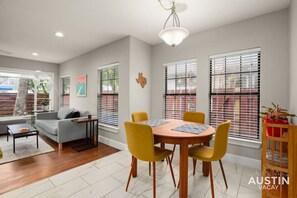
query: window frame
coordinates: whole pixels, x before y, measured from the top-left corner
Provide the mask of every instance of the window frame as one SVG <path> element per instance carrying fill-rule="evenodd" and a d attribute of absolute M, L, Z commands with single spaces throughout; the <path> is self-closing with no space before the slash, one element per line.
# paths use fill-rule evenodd
<path fill-rule="evenodd" d="M 68 106 L 66 106 L 67 107 L 70 107 L 70 90 L 71 80 L 70 75 L 63 75 L 65 76 L 60 76 L 60 89 L 61 87 L 60 96 L 60 107 L 65 107 L 64 101 L 64 97 L 67 96 L 69 97 L 69 102 Z M 64 80 L 65 78 L 69 78 L 69 93 L 67 94 L 64 93 Z"/>
<path fill-rule="evenodd" d="M 242 96 L 256 96 L 258 102 L 255 108 L 257 109 L 256 116 L 260 115 L 260 107 L 261 87 L 260 89 L 261 81 L 261 48 L 255 48 L 254 49 L 244 50 L 224 54 L 220 54 L 213 56 L 209 57 L 210 74 L 209 99 L 209 123 L 212 124 L 212 96 L 222 96 L 226 97 L 231 96 L 239 97 L 241 104 Z M 232 74 L 234 73 L 227 72 L 227 68 L 226 59 L 230 57 L 237 57 L 238 55 L 240 62 L 239 68 L 240 66 L 240 71 L 238 72 L 240 85 L 239 87 L 240 91 L 238 92 L 226 92 L 227 85 L 226 80 L 228 75 Z M 234 143 L 237 140 L 247 142 L 257 143 L 261 141 L 260 128 L 260 120 L 258 117 L 257 121 L 256 138 L 254 138 L 251 134 L 248 138 L 247 135 L 240 135 L 236 130 L 233 135 L 229 133 L 229 139 L 235 140 Z M 242 71 L 242 61 L 243 55 L 251 55 L 253 54 L 257 54 L 257 70 L 250 72 Z M 212 91 L 213 76 L 221 75 L 224 76 L 225 81 L 224 86 L 225 91 L 221 93 L 215 92 L 214 94 Z M 241 92 L 241 90 L 246 88 L 244 83 L 249 84 L 250 82 L 253 86 L 252 80 L 247 78 L 241 74 L 245 74 L 246 73 L 252 74 L 257 74 L 257 78 L 258 78 L 256 83 L 257 87 L 257 92 Z M 212 70 L 213 66 L 212 61 L 216 58 L 224 58 L 224 73 L 217 74 L 213 74 Z M 251 79 L 255 77 L 251 75 Z M 217 115 L 217 111 L 213 113 Z M 247 88 L 254 88 L 252 86 Z M 244 82 L 242 80 L 246 78 Z"/>
<path fill-rule="evenodd" d="M 102 72 L 104 69 L 113 68 L 113 67 L 117 69 L 118 77 L 119 78 L 107 79 L 110 80 L 118 80 L 118 82 L 120 81 L 119 74 L 119 63 L 115 63 L 107 65 L 100 67 L 98 67 L 98 76 L 98 80 L 97 103 L 97 112 L 99 121 L 98 124 L 100 128 L 111 132 L 118 133 L 119 123 L 119 89 L 118 88 L 117 93 L 102 93 Z M 102 122 L 100 119 L 101 105 L 101 99 L 102 95 L 109 96 L 117 96 L 116 102 L 117 100 L 117 125 L 113 125 L 109 123 Z M 121 86 L 117 87 L 119 88 Z"/>
<path fill-rule="evenodd" d="M 167 63 L 163 65 L 164 75 L 164 91 L 163 100 L 164 108 L 163 117 L 166 119 L 182 119 L 183 115 L 184 112 L 187 111 L 196 111 L 197 105 L 197 59 L 195 58 L 191 58 L 193 59 L 189 59 L 170 63 Z M 178 112 L 178 110 L 168 110 L 167 107 L 167 101 L 168 103 L 167 97 L 171 97 L 169 96 L 173 96 L 175 97 L 174 101 L 178 96 L 184 96 L 186 101 L 188 97 L 195 97 L 194 102 L 195 100 L 195 105 L 193 109 L 191 110 L 186 107 L 188 103 L 186 102 L 184 103 L 185 107 L 184 107 L 185 111 L 179 111 L 179 116 L 177 116 L 177 113 L 174 113 L 173 118 L 172 116 L 168 116 L 167 113 L 169 111 Z M 184 93 L 173 93 L 168 93 L 168 80 L 174 80 L 175 82 L 175 92 L 177 91 L 178 84 L 176 80 L 183 79 L 185 80 L 185 86 Z M 187 93 L 187 80 L 190 79 L 194 79 L 196 80 L 195 87 L 195 93 Z M 194 64 L 195 74 L 194 76 L 187 76 L 187 65 L 189 64 Z M 175 66 L 174 78 L 168 78 L 168 67 L 173 65 Z M 185 69 L 185 76 L 181 77 L 178 77 L 178 65 L 182 65 Z"/>
<path fill-rule="evenodd" d="M 46 71 L 35 70 L 23 69 L 14 68 L 0 67 L 0 70 L 1 76 L 6 77 L 19 78 L 25 78 L 31 80 L 35 83 L 38 78 L 39 81 L 43 80 L 45 84 L 50 82 L 52 88 L 51 90 L 47 90 L 48 97 L 45 97 L 50 100 L 49 109 L 53 109 L 55 102 L 54 92 L 55 82 L 55 74 L 54 72 Z M 23 113 L 26 114 L 31 113 L 41 109 L 41 106 L 39 102 L 39 101 L 44 98 L 39 98 L 37 97 L 38 93 L 33 93 L 34 95 L 33 110 L 27 110 Z"/>

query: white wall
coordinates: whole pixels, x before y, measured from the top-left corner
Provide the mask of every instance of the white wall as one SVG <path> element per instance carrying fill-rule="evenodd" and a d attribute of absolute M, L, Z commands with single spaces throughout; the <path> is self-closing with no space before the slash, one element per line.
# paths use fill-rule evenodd
<path fill-rule="evenodd" d="M 32 74 L 33 73 L 37 70 L 54 73 L 55 82 L 54 93 L 54 109 L 56 110 L 58 109 L 59 95 L 59 65 L 57 64 L 50 63 L 37 61 L 19 58 L 10 57 L 6 56 L 1 56 L 0 54 L 0 67 L 10 68 L 19 69 L 32 70 Z"/>
<path fill-rule="evenodd" d="M 130 77 L 130 93 L 129 91 L 130 97 L 130 113 L 140 111 L 144 111 L 150 114 L 151 108 L 150 110 L 151 99 L 150 95 L 151 95 L 151 53 L 152 47 L 148 44 L 134 37 L 130 37 Z M 136 78 L 138 78 L 138 72 L 142 72 L 144 77 L 147 78 L 147 85 L 143 88 L 136 82 Z"/>
<path fill-rule="evenodd" d="M 296 0 L 292 0 L 290 8 L 290 57 L 290 113 L 294 113 L 297 114 L 297 90 L 296 88 L 297 84 L 297 80 L 296 76 L 297 72 L 297 2 Z M 297 118 L 294 119 L 294 124 L 296 124 L 297 122 Z"/>
<path fill-rule="evenodd" d="M 288 97 L 289 93 L 288 85 L 289 65 L 288 14 L 288 9 L 280 11 L 253 18 L 225 26 L 215 29 L 192 35 L 188 38 L 180 45 L 173 48 L 165 44 L 157 45 L 153 47 L 152 56 L 152 70 L 151 74 L 152 82 L 152 95 L 151 99 L 152 115 L 153 119 L 162 117 L 163 103 L 163 82 L 164 80 L 162 68 L 163 64 L 186 59 L 197 58 L 197 82 L 198 86 L 197 97 L 197 110 L 209 113 L 209 56 L 212 55 L 234 51 L 259 47 L 261 48 L 261 105 L 269 105 L 273 102 L 278 103 L 282 106 L 288 107 L 289 101 Z M 231 153 L 252 158 L 260 159 L 260 150 L 230 145 L 228 151 Z"/>

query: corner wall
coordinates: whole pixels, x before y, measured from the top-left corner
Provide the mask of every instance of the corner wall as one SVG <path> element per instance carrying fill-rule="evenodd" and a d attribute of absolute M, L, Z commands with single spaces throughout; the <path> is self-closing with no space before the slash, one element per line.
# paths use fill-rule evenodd
<path fill-rule="evenodd" d="M 70 75 L 70 106 L 74 108 L 89 111 L 93 115 L 97 116 L 97 99 L 98 81 L 97 83 L 98 71 L 97 73 L 98 68 L 109 64 L 119 62 L 119 72 L 120 74 L 119 79 L 120 83 L 119 92 L 119 132 L 117 133 L 101 130 L 99 135 L 104 137 L 118 142 L 125 143 L 124 121 L 130 120 L 130 103 L 129 92 L 130 66 L 130 59 L 129 61 L 130 53 L 130 39 L 131 38 L 128 37 L 118 40 L 104 46 L 98 48 L 87 53 L 77 57 L 65 62 L 60 65 L 60 75 Z M 76 96 L 76 77 L 83 74 L 87 74 L 87 97 L 80 97 Z"/>
<path fill-rule="evenodd" d="M 150 115 L 151 107 L 150 108 L 151 100 L 151 63 L 151 55 L 152 47 L 148 44 L 134 37 L 130 37 L 130 93 L 129 91 L 130 97 L 130 115 L 132 112 L 145 111 Z M 136 78 L 138 78 L 138 73 L 143 73 L 143 76 L 147 79 L 147 83 L 143 89 L 141 85 L 136 82 Z"/>
<path fill-rule="evenodd" d="M 157 45 L 153 47 L 152 56 L 152 70 L 151 74 L 152 80 L 152 96 L 151 100 L 152 114 L 153 118 L 158 118 L 162 117 L 163 112 L 163 84 L 164 79 L 163 74 L 163 64 L 193 58 L 197 58 L 197 110 L 206 112 L 208 123 L 209 101 L 209 56 L 217 54 L 247 49 L 261 47 L 261 105 L 268 105 L 274 102 L 279 104 L 287 109 L 289 102 L 288 96 L 289 92 L 288 88 L 289 84 L 287 79 L 289 75 L 289 66 L 288 13 L 288 9 L 279 11 L 242 21 L 215 29 L 191 35 L 180 45 L 173 48 L 164 44 Z M 229 145 L 228 151 L 229 153 L 255 159 L 260 159 L 261 154 L 260 149 L 256 149 L 233 145 Z"/>
<path fill-rule="evenodd" d="M 297 82 L 297 76 L 296 78 L 297 72 L 297 2 L 296 0 L 292 0 L 290 8 L 290 14 L 289 18 L 290 24 L 290 113 L 294 113 L 297 114 L 297 88 L 296 90 Z M 297 124 L 297 117 L 293 119 L 294 124 Z"/>

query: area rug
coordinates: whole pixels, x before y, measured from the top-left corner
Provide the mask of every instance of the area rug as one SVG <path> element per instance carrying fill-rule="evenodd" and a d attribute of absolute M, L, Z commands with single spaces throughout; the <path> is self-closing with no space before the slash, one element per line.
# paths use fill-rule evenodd
<path fill-rule="evenodd" d="M 0 146 L 2 150 L 3 156 L 2 160 L 1 158 L 0 160 L 0 164 L 1 164 L 13 161 L 24 158 L 42 154 L 54 151 L 54 149 L 50 146 L 43 140 L 39 137 L 39 147 L 37 150 L 36 143 L 36 136 L 31 136 L 27 138 L 26 137 L 22 138 L 15 139 L 15 145 L 16 145 L 15 149 L 15 153 L 13 153 L 13 140 L 11 136 L 9 136 L 9 141 L 7 142 L 6 136 L 1 135 L 3 136 L 0 136 Z"/>

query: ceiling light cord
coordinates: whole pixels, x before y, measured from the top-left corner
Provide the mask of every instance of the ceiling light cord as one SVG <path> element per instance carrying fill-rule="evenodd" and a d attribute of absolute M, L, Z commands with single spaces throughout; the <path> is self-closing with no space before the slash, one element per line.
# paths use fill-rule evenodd
<path fill-rule="evenodd" d="M 164 7 L 164 6 L 161 1 L 162 0 L 158 0 L 162 8 L 166 10 L 171 10 L 173 6 L 172 6 L 169 8 Z M 173 5 L 175 3 L 173 0 Z"/>
<path fill-rule="evenodd" d="M 169 9 L 171 9 L 171 13 L 166 20 L 164 24 L 163 29 L 165 29 L 168 21 L 169 21 L 169 20 L 172 15 L 173 23 L 173 27 L 180 27 L 180 21 L 178 15 L 176 14 L 175 7 L 175 2 L 173 2 L 173 6 Z"/>

